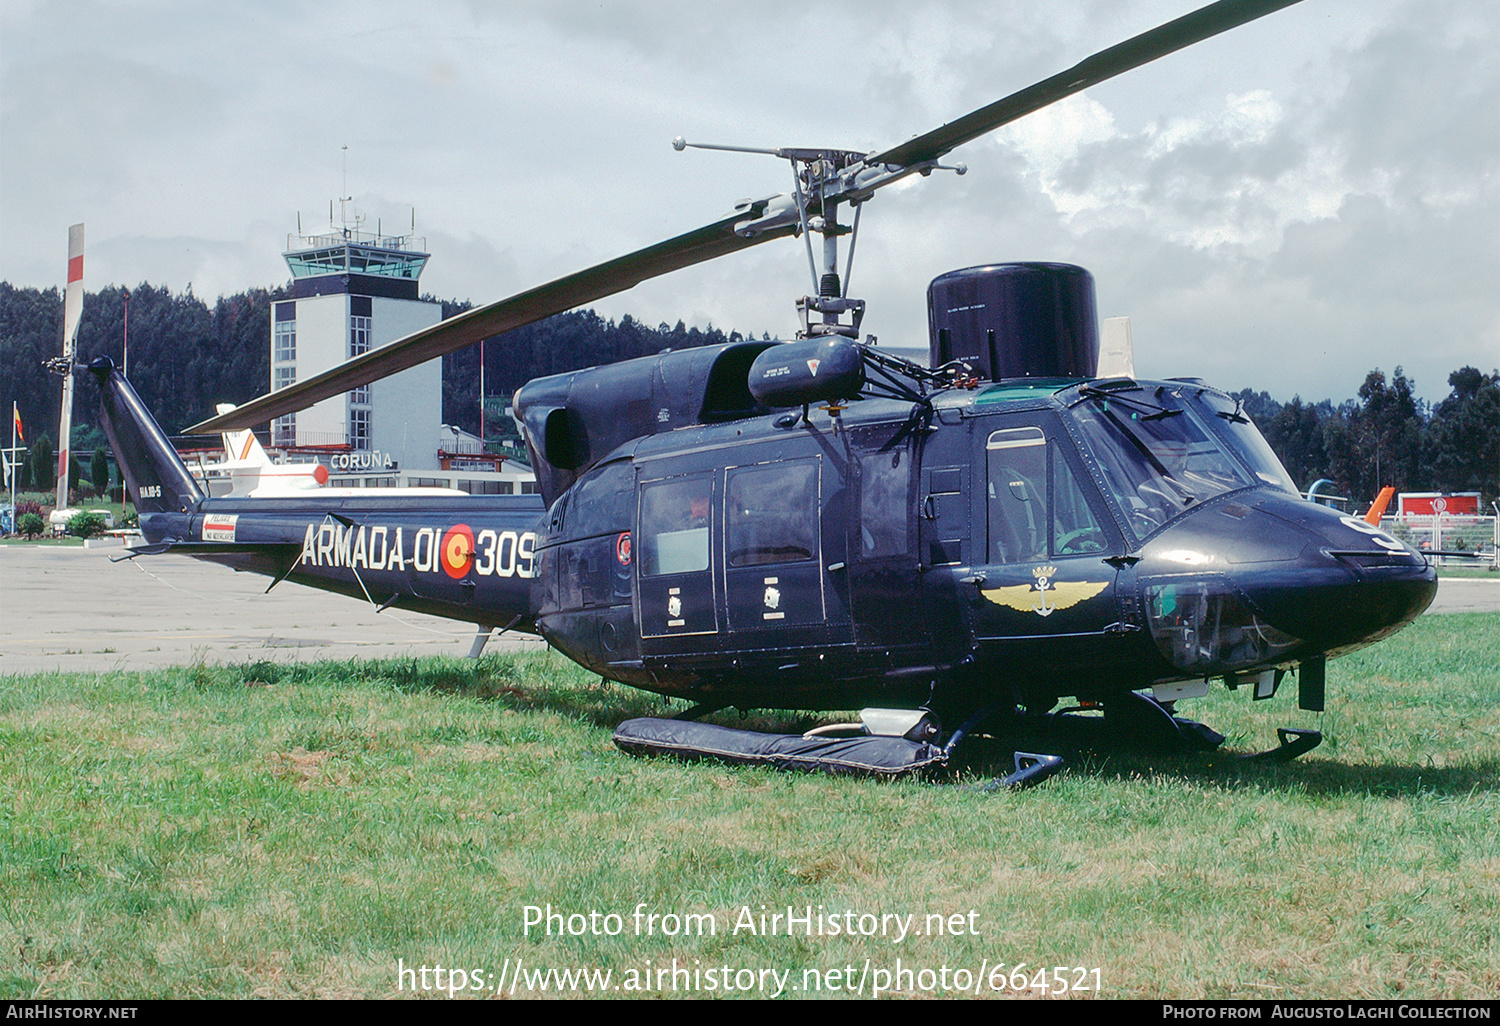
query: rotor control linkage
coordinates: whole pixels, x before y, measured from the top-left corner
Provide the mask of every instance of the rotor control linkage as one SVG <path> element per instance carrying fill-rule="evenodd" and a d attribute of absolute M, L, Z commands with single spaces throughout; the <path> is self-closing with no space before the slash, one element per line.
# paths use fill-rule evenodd
<path fill-rule="evenodd" d="M 967 172 L 966 164 L 941 165 L 936 158 L 904 164 L 867 162 L 871 154 L 828 148 L 763 148 L 715 144 L 689 143 L 680 135 L 673 140 L 673 148 L 679 151 L 689 148 L 770 155 L 790 161 L 793 174 L 793 195 L 770 198 L 754 220 L 736 226 L 737 232 L 750 238 L 772 227 L 790 228 L 803 238 L 816 295 L 797 299 L 802 338 L 835 334 L 857 339 L 866 303 L 848 297 L 847 283 L 850 278 L 863 204 L 879 188 L 916 172 L 926 177 L 934 170 L 950 170 L 961 176 Z M 842 282 L 838 269 L 838 238 L 850 235 Z M 849 203 L 855 212 L 852 226 L 838 223 L 838 205 Z M 811 235 L 814 231 L 824 236 L 821 271 L 813 251 Z M 851 324 L 840 320 L 845 313 L 851 314 Z M 814 313 L 821 315 L 821 321 L 814 321 Z"/>

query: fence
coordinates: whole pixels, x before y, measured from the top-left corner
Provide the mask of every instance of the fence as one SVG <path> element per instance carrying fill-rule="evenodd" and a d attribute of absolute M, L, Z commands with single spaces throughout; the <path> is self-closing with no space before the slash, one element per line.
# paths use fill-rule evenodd
<path fill-rule="evenodd" d="M 1454 567 L 1493 568 L 1497 566 L 1497 550 L 1500 546 L 1500 525 L 1495 517 L 1438 515 L 1432 516 L 1385 517 L 1381 523 L 1382 529 L 1424 552 L 1469 552 L 1482 554 L 1484 558 L 1461 556 L 1438 556 L 1433 559 L 1438 565 Z"/>

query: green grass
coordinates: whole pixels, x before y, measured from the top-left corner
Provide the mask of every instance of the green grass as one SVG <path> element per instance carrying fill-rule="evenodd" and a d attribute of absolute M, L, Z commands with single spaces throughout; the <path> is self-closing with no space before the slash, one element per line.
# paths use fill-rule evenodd
<path fill-rule="evenodd" d="M 31 539 L 20 535 L 4 536 L 0 541 L 0 546 L 18 545 L 31 546 L 64 547 L 84 547 L 84 539 L 72 536 L 64 536 L 54 537 L 44 534 Z"/>
<path fill-rule="evenodd" d="M 1500 572 L 1489 569 L 1487 563 L 1476 561 L 1479 565 L 1471 568 L 1448 566 L 1438 567 L 1438 574 L 1439 578 L 1470 578 L 1500 580 Z"/>
<path fill-rule="evenodd" d="M 597 682 L 559 657 L 191 667 L 156 673 L 0 678 L 0 995 L 32 997 L 399 996 L 399 963 L 499 973 L 509 958 L 531 969 L 609 969 L 613 986 L 670 965 L 698 969 L 702 997 L 708 968 L 776 970 L 800 988 L 804 971 L 870 971 L 928 970 L 903 981 L 908 991 L 942 994 L 939 975 L 1026 963 L 1029 988 L 1038 965 L 1098 968 L 1104 997 L 1491 997 L 1500 991 L 1500 682 L 1500 614 L 1426 616 L 1397 638 L 1330 664 L 1328 713 L 1300 713 L 1289 690 L 1268 703 L 1220 690 L 1179 710 L 1223 730 L 1239 752 L 1272 744 L 1276 725 L 1320 726 L 1325 746 L 1289 766 L 1252 765 L 1225 756 L 1094 757 L 1031 791 L 986 793 L 957 786 L 844 779 L 626 757 L 609 742 L 617 721 L 663 711 L 661 699 Z M 959 916 L 961 933 L 890 938 L 732 934 L 742 909 L 877 913 Z M 527 905 L 568 913 L 619 914 L 620 936 L 522 934 Z M 716 936 L 636 936 L 632 912 L 712 915 Z M 757 715 L 750 725 L 800 727 L 802 717 Z M 1005 767 L 977 767 L 957 783 L 978 783 Z"/>

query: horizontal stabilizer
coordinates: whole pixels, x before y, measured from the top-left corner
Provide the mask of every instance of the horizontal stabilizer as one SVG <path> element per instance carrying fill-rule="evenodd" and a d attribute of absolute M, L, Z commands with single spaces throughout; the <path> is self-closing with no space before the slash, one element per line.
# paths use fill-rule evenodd
<path fill-rule="evenodd" d="M 159 543 L 131 548 L 131 553 L 137 555 L 155 555 L 170 552 L 177 555 L 204 556 L 229 554 L 242 555 L 264 555 L 279 560 L 298 557 L 303 549 L 301 543 L 259 543 L 180 541 L 166 541 Z"/>

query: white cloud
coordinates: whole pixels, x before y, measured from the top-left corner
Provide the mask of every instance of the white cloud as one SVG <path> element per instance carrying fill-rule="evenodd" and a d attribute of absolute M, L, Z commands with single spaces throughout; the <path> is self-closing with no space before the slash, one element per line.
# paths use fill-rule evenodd
<path fill-rule="evenodd" d="M 754 145 L 882 146 L 935 126 L 1195 6 L 1194 0 L 1136 0 L 1123 4 L 841 2 L 813 7 L 782 0 L 727 5 L 470 2 L 204 5 L 158 0 L 145 4 L 11 3 L 0 11 L 0 277 L 22 286 L 59 284 L 67 224 L 89 223 L 91 287 L 148 280 L 210 296 L 284 280 L 280 250 L 299 210 L 312 224 L 341 187 L 341 146 L 349 144 L 349 188 L 363 212 L 391 223 L 415 217 L 434 254 L 424 290 L 484 302 L 703 224 L 741 197 L 786 190 L 789 172 L 774 158 L 670 151 L 671 136 Z M 1134 313 L 1144 360 L 1173 375 L 1206 361 L 1221 384 L 1308 395 L 1349 395 L 1369 367 L 1404 365 L 1430 399 L 1446 394 L 1446 373 L 1465 363 L 1494 367 L 1499 334 L 1500 16 L 1485 0 L 1321 0 L 1288 9 L 1128 74 L 954 152 L 969 175 L 936 174 L 880 196 L 866 209 L 853 283 L 882 339 L 924 345 L 926 281 L 950 268 L 1007 259 L 1067 259 L 1095 270 L 1103 313 Z M 745 331 L 790 331 L 793 299 L 808 288 L 801 242 L 780 242 L 649 284 L 600 305 L 608 317 L 630 312 L 650 323 L 698 318 Z"/>

